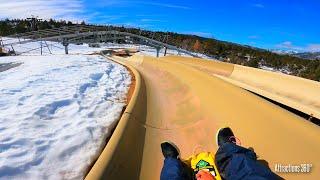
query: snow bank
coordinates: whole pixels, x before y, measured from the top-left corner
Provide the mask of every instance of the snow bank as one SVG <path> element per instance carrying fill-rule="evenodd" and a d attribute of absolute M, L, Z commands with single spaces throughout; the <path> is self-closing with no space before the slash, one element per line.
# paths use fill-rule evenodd
<path fill-rule="evenodd" d="M 0 179 L 82 179 L 87 169 L 102 149 L 106 138 L 110 134 L 121 114 L 122 109 L 125 105 L 126 94 L 130 83 L 130 75 L 124 67 L 98 56 L 78 55 L 56 55 L 52 56 L 26 56 L 4 57 L 0 58 L 0 63 L 19 62 L 24 63 L 19 66 L 0 73 Z"/>

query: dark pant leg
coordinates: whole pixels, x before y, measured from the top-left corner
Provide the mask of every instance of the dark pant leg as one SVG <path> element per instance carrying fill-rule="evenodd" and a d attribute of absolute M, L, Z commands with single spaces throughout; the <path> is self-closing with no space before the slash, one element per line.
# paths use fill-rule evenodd
<path fill-rule="evenodd" d="M 232 179 L 232 180 L 243 179 L 253 179 L 257 180 L 264 179 L 279 179 L 279 177 L 275 174 L 267 167 L 259 163 L 257 159 L 256 153 L 251 150 L 242 147 L 232 143 L 226 143 L 220 146 L 215 156 L 215 160 L 219 171 L 223 178 L 227 180 Z"/>
<path fill-rule="evenodd" d="M 163 180 L 187 180 L 191 179 L 191 173 L 187 167 L 180 159 L 171 158 L 167 158 L 164 160 L 164 164 L 161 173 L 160 179 Z"/>

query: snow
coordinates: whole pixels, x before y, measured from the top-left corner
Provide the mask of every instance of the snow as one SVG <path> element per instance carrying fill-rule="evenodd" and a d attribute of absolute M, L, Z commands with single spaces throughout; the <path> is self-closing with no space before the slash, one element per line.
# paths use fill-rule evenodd
<path fill-rule="evenodd" d="M 289 74 L 293 74 L 292 73 L 288 67 L 285 67 L 277 69 L 272 67 L 260 64 L 259 65 L 259 69 L 266 70 L 268 71 L 281 73 L 291 75 Z"/>
<path fill-rule="evenodd" d="M 300 51 L 287 49 L 274 49 L 276 50 L 271 50 L 271 52 L 276 53 L 282 55 L 292 55 L 296 54 L 301 53 Z"/>
<path fill-rule="evenodd" d="M 259 68 L 265 70 L 275 72 L 278 71 L 273 68 L 268 66 L 263 65 L 259 65 Z"/>
<path fill-rule="evenodd" d="M 0 63 L 23 63 L 19 66 L 0 73 L 0 179 L 82 179 L 90 166 L 99 155 L 105 144 L 105 140 L 110 135 L 118 120 L 125 105 L 126 96 L 131 80 L 129 72 L 122 66 L 97 55 L 84 55 L 98 51 L 103 48 L 90 48 L 86 45 L 79 46 L 71 45 L 70 55 L 63 55 L 64 49 L 52 47 L 53 55 L 39 56 L 39 50 L 29 52 L 22 56 L 0 57 Z M 23 51 L 27 48 L 31 49 L 38 47 L 39 43 L 30 43 L 14 47 L 16 51 Z"/>

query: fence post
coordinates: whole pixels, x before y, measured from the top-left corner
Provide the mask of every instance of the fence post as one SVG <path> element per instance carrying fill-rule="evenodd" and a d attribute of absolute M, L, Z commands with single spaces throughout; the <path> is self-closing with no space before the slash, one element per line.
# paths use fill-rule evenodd
<path fill-rule="evenodd" d="M 69 43 L 67 39 L 64 39 L 62 45 L 63 43 L 63 45 L 65 48 L 65 54 L 68 54 L 68 47 Z"/>

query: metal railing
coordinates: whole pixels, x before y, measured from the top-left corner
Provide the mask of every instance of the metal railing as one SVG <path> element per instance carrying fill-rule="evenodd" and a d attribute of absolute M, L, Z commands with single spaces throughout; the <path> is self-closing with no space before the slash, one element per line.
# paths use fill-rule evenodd
<path fill-rule="evenodd" d="M 76 25 L 72 26 L 67 26 L 56 28 L 41 30 L 17 34 L 8 36 L 12 38 L 19 39 L 13 42 L 9 40 L 2 40 L 3 46 L 10 47 L 14 45 L 40 41 L 53 41 L 61 43 L 65 46 L 68 46 L 69 43 L 75 42 L 75 38 L 77 43 L 86 42 L 90 41 L 91 42 L 98 42 L 114 40 L 121 39 L 135 39 L 137 43 L 150 46 L 156 48 L 158 56 L 161 48 L 171 49 L 194 57 L 198 57 L 197 54 L 191 52 L 163 42 L 150 38 L 141 35 L 141 32 L 139 35 L 127 32 L 111 30 L 107 27 L 101 26 Z"/>

